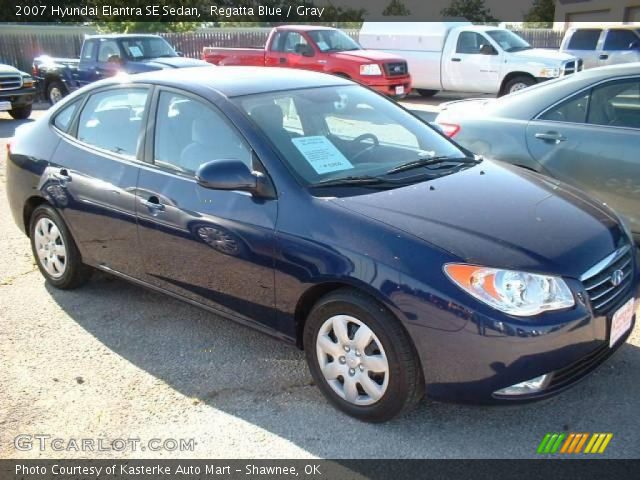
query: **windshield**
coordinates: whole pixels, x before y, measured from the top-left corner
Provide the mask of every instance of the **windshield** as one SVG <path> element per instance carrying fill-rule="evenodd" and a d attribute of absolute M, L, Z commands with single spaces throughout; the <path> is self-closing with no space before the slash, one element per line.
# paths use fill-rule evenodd
<path fill-rule="evenodd" d="M 502 49 L 508 52 L 512 52 L 530 49 L 533 48 L 526 41 L 516 34 L 507 30 L 494 30 L 486 32 L 490 37 L 499 44 Z"/>
<path fill-rule="evenodd" d="M 361 48 L 354 40 L 342 31 L 338 30 L 318 30 L 314 31 L 310 31 L 309 35 L 317 46 L 319 50 L 323 52 L 338 51 L 360 50 Z"/>
<path fill-rule="evenodd" d="M 325 87 L 236 97 L 235 101 L 272 142 L 290 168 L 306 187 L 339 180 L 369 181 L 384 178 L 385 182 L 414 183 L 446 174 L 461 168 L 460 162 L 452 163 L 447 159 L 465 159 L 465 153 L 424 123 L 389 100 L 361 86 Z"/>
<path fill-rule="evenodd" d="M 123 49 L 128 58 L 133 61 L 156 58 L 167 57 L 174 57 L 178 56 L 176 53 L 166 40 L 156 37 L 134 37 L 121 40 Z"/>

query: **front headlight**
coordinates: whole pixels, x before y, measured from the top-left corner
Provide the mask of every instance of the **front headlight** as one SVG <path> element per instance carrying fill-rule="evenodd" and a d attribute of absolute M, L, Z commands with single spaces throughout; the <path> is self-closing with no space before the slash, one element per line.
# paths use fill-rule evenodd
<path fill-rule="evenodd" d="M 544 68 L 540 71 L 538 76 L 542 78 L 555 78 L 560 76 L 560 70 L 559 68 L 555 68 L 547 67 L 548 68 Z"/>
<path fill-rule="evenodd" d="M 23 82 L 23 87 L 24 87 L 28 88 L 33 86 L 34 82 L 33 78 L 30 76 L 26 76 L 22 78 Z"/>
<path fill-rule="evenodd" d="M 381 67 L 377 64 L 366 64 L 364 65 L 360 65 L 360 74 L 363 75 L 368 75 L 372 76 L 375 75 L 382 75 Z"/>
<path fill-rule="evenodd" d="M 516 316 L 532 316 L 547 311 L 564 309 L 574 306 L 575 301 L 570 289 L 562 278 L 517 271 L 490 268 L 472 265 L 451 263 L 444 266 L 445 273 L 455 284 L 477 299 L 496 309 L 508 314 Z"/>

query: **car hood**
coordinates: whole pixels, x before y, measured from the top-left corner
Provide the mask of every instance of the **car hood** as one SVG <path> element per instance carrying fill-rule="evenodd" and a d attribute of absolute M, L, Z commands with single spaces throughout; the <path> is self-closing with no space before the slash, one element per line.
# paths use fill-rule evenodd
<path fill-rule="evenodd" d="M 471 264 L 549 273 L 577 278 L 596 263 L 614 251 L 625 239 L 623 231 L 614 215 L 604 207 L 554 180 L 550 180 L 522 169 L 486 160 L 480 164 L 461 172 L 403 188 L 331 200 L 343 207 L 391 226 L 450 253 Z"/>
<path fill-rule="evenodd" d="M 382 62 L 404 62 L 404 59 L 395 55 L 376 50 L 369 50 L 361 49 L 363 50 L 358 50 L 339 52 L 335 54 L 336 57 L 353 60 L 373 61 Z"/>
<path fill-rule="evenodd" d="M 0 74 L 21 74 L 21 72 L 17 69 L 9 65 L 1 64 L 0 65 Z"/>
<path fill-rule="evenodd" d="M 182 57 L 164 57 L 162 58 L 150 59 L 139 62 L 140 64 L 158 69 L 179 68 L 184 68 L 200 66 L 211 66 L 211 64 L 201 60 Z"/>
<path fill-rule="evenodd" d="M 548 49 L 533 48 L 533 49 L 524 50 L 510 53 L 510 54 L 517 58 L 531 62 L 538 62 L 546 64 L 554 63 L 554 66 L 566 61 L 577 60 L 574 56 L 554 50 Z"/>

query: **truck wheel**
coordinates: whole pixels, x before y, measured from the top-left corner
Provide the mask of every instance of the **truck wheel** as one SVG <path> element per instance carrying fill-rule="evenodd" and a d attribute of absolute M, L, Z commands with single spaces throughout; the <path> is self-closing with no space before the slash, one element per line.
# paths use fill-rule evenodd
<path fill-rule="evenodd" d="M 427 98 L 429 98 L 435 96 L 438 92 L 437 90 L 417 89 L 416 89 L 420 96 Z"/>
<path fill-rule="evenodd" d="M 50 82 L 47 87 L 46 94 L 47 92 L 47 98 L 51 105 L 55 104 L 61 100 L 66 96 L 67 92 L 66 88 L 62 82 L 56 80 Z"/>
<path fill-rule="evenodd" d="M 424 394 L 424 381 L 419 361 L 411 340 L 399 321 L 373 299 L 353 289 L 341 289 L 324 297 L 314 306 L 305 323 L 303 340 L 308 364 L 317 385 L 332 404 L 344 412 L 362 421 L 383 422 L 409 410 L 417 404 Z"/>
<path fill-rule="evenodd" d="M 534 78 L 527 76 L 516 76 L 507 82 L 502 92 L 503 95 L 510 94 L 528 87 L 534 85 L 536 82 Z"/>
<path fill-rule="evenodd" d="M 28 105 L 28 106 L 14 108 L 8 112 L 12 118 L 18 120 L 28 119 L 32 112 L 32 105 Z"/>

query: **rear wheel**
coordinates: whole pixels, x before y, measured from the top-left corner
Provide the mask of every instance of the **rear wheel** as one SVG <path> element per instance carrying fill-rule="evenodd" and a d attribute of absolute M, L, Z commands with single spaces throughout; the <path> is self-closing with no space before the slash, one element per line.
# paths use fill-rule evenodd
<path fill-rule="evenodd" d="M 46 94 L 47 94 L 47 98 L 51 105 L 56 104 L 66 96 L 67 92 L 66 88 L 62 82 L 57 80 L 53 80 L 48 84 Z"/>
<path fill-rule="evenodd" d="M 422 97 L 429 98 L 435 96 L 438 92 L 437 90 L 417 89 L 416 89 L 420 96 L 421 95 Z"/>
<path fill-rule="evenodd" d="M 41 205 L 34 210 L 30 223 L 30 237 L 33 253 L 40 271 L 47 281 L 52 285 L 60 289 L 73 289 L 79 287 L 88 281 L 93 270 L 83 263 L 76 245 L 60 215 L 50 205 Z"/>
<path fill-rule="evenodd" d="M 325 396 L 340 410 L 363 421 L 376 422 L 386 421 L 414 407 L 423 396 L 424 384 L 419 361 L 408 335 L 396 318 L 374 300 L 358 291 L 343 289 L 330 294 L 319 301 L 311 312 L 305 325 L 304 344 L 307 360 L 314 379 Z"/>

